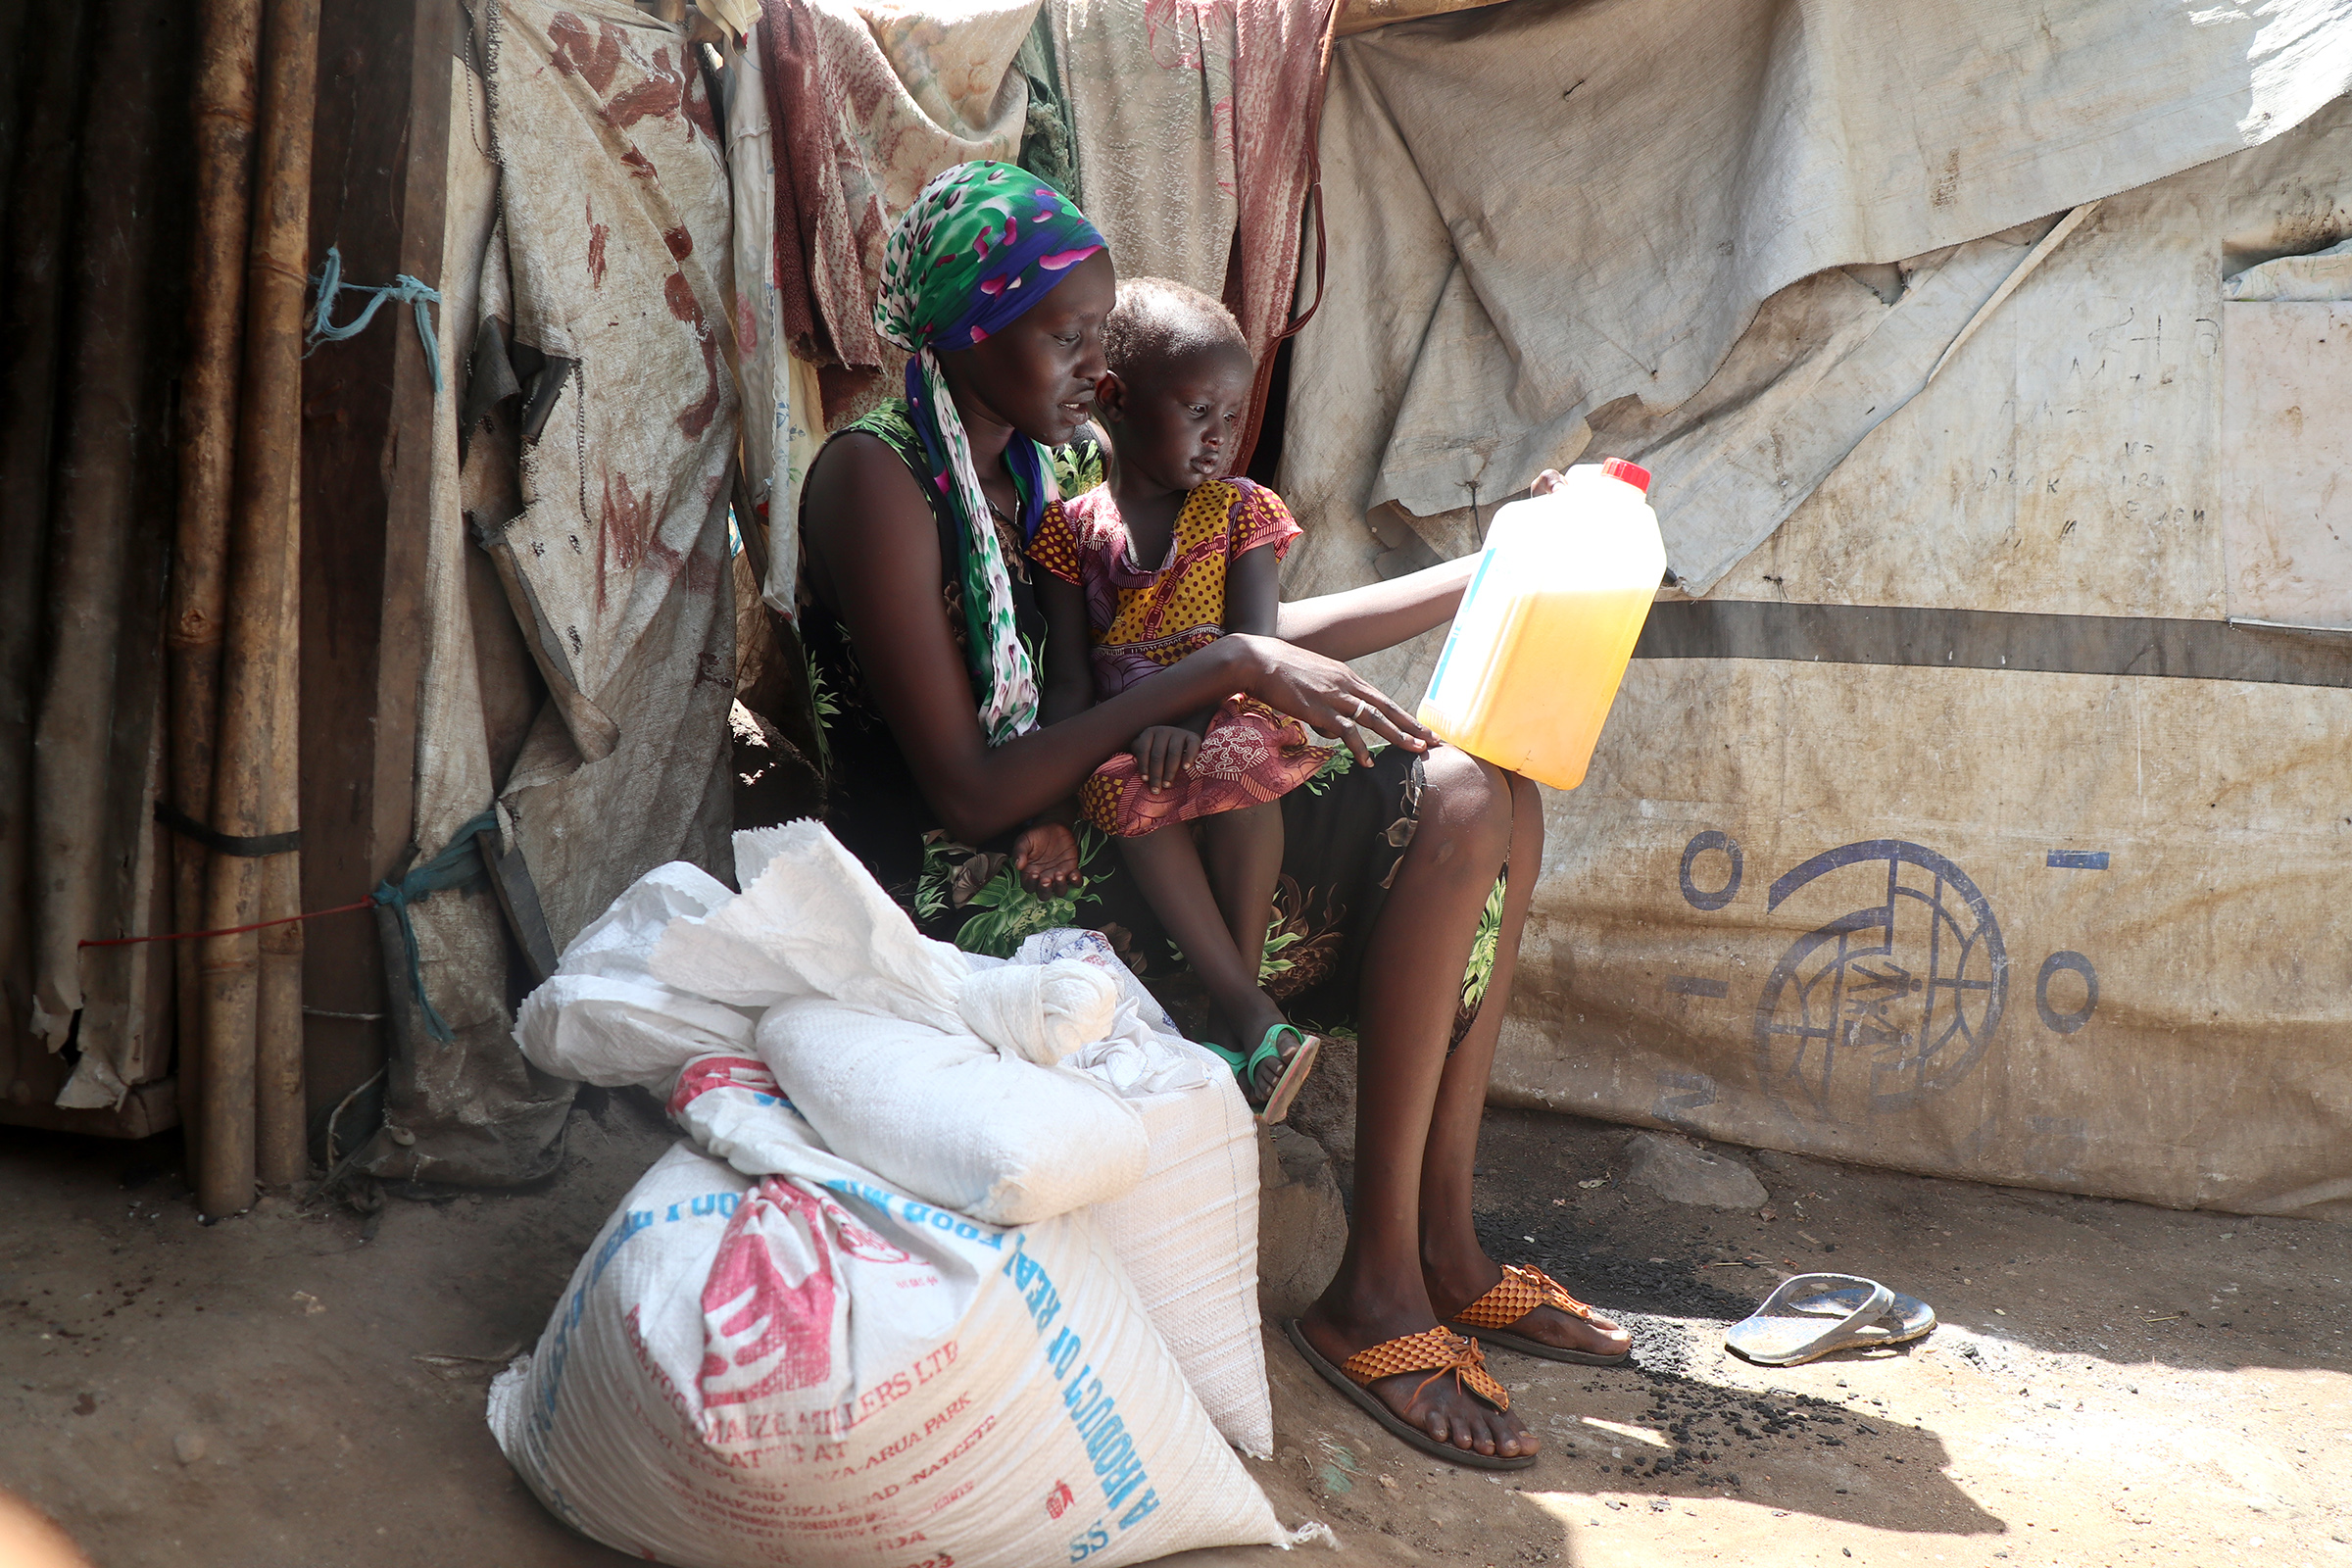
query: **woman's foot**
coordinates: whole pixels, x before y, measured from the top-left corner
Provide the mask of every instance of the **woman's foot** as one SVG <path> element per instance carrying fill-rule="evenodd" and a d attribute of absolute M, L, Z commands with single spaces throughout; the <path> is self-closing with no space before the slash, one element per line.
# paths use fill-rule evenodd
<path fill-rule="evenodd" d="M 1596 1312 L 1588 1319 L 1550 1305 L 1538 1305 L 1509 1325 L 1510 1333 L 1548 1347 L 1613 1360 L 1630 1350 L 1631 1335 L 1620 1324 Z M 1444 1269 L 1424 1258 L 1424 1282 L 1434 1310 L 1442 1321 L 1447 1323 L 1504 1278 L 1502 1268 L 1480 1251 Z"/>
<path fill-rule="evenodd" d="M 1535 1454 L 1541 1444 L 1513 1412 L 1495 1409 L 1466 1390 L 1457 1377 L 1414 1372 L 1375 1380 L 1361 1387 L 1399 1418 L 1441 1444 L 1493 1458 Z M 1367 1348 L 1433 1327 L 1427 1315 L 1401 1311 L 1360 1312 L 1326 1296 L 1299 1320 L 1299 1329 L 1320 1355 L 1337 1367 Z"/>

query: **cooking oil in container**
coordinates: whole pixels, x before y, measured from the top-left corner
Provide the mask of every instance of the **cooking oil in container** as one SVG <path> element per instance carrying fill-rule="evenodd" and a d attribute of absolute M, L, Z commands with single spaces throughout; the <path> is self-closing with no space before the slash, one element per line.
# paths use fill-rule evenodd
<path fill-rule="evenodd" d="M 1650 475 L 1637 465 L 1615 460 L 1571 467 L 1557 490 L 1511 504 L 1498 511 L 1417 715 L 1443 739 L 1479 758 L 1560 789 L 1579 786 L 1667 564 L 1662 538 L 1645 495 Z"/>

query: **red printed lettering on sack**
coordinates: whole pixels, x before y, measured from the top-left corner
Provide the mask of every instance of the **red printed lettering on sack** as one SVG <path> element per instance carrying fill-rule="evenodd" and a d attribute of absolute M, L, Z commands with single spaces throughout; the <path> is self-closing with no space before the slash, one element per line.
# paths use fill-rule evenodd
<path fill-rule="evenodd" d="M 958 1396 L 951 1405 L 929 1418 L 924 1425 L 923 1434 L 927 1437 L 959 1415 L 970 1406 L 973 1396 L 967 1394 Z"/>
<path fill-rule="evenodd" d="M 1057 1481 L 1055 1486 L 1046 1498 L 1045 1506 L 1050 1519 L 1058 1520 L 1074 1500 L 1074 1495 L 1066 1481 Z"/>
<path fill-rule="evenodd" d="M 858 1399 L 857 1415 L 853 1424 L 860 1424 L 911 1392 L 919 1378 L 910 1376 L 906 1371 L 893 1374 L 865 1392 Z"/>
<path fill-rule="evenodd" d="M 955 1362 L 958 1353 L 957 1342 L 950 1341 L 914 1364 L 914 1371 L 917 1383 L 926 1383 Z"/>

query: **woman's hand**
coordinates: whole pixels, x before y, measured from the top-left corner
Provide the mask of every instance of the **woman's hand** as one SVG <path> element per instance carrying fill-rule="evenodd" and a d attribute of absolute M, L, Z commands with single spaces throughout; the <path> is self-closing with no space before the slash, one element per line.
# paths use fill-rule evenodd
<path fill-rule="evenodd" d="M 1359 764 L 1370 763 L 1368 738 L 1374 736 L 1415 752 L 1428 750 L 1434 737 L 1407 712 L 1346 664 L 1277 639 L 1234 634 L 1220 640 L 1219 647 L 1232 646 L 1244 675 L 1243 689 L 1266 705 L 1302 721 L 1320 733 L 1341 738 Z"/>
<path fill-rule="evenodd" d="M 1564 476 L 1558 469 L 1546 468 L 1540 473 L 1530 486 L 1532 496 L 1542 496 L 1550 494 L 1564 482 Z"/>

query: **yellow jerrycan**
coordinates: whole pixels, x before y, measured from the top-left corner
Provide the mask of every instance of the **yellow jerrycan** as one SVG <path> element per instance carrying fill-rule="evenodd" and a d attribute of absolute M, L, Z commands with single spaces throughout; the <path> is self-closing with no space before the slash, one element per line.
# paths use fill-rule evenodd
<path fill-rule="evenodd" d="M 1439 737 L 1475 756 L 1561 790 L 1579 786 L 1667 565 L 1655 514 L 1645 501 L 1648 471 L 1629 462 L 1613 460 L 1573 466 L 1555 491 L 1516 502 L 1498 511 L 1417 715 Z"/>

